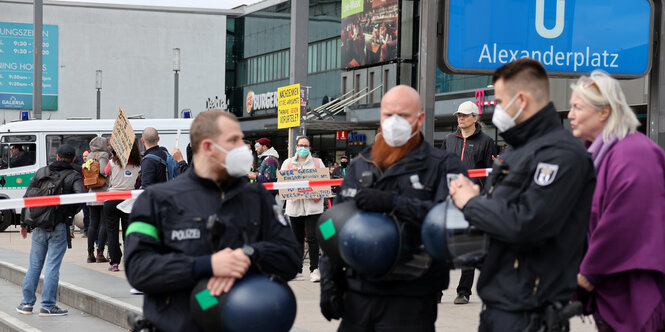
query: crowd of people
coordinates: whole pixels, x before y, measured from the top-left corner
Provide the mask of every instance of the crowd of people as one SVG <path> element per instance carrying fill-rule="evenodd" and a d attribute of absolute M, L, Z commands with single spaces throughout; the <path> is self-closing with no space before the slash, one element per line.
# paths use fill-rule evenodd
<path fill-rule="evenodd" d="M 496 101 L 492 122 L 509 147 L 498 154 L 494 141 L 482 131 L 476 105 L 466 101 L 455 112 L 459 129 L 446 137 L 440 149 L 429 144 L 420 131 L 425 119 L 418 92 L 409 86 L 395 86 L 382 97 L 380 129 L 372 145 L 351 160 L 342 156 L 338 167 L 329 171 L 332 178 L 344 178 L 330 211 L 351 201 L 359 211 L 387 216 L 396 222 L 407 246 L 400 248 L 400 255 L 413 255 L 418 246 L 423 220 L 433 207 L 450 197 L 468 223 L 486 234 L 489 239 L 476 290 L 483 303 L 479 331 L 565 331 L 570 313 L 577 314 L 575 303 L 581 303 L 582 313 L 593 316 L 599 331 L 663 331 L 665 324 L 665 152 L 636 129 L 639 124 L 616 79 L 598 70 L 572 84 L 569 115 L 572 133 L 564 128 L 550 98 L 548 73 L 538 61 L 522 58 L 498 68 L 493 75 Z M 136 187 L 139 170 L 144 193 L 138 197 L 130 214 L 119 212 L 114 201 L 90 208 L 88 261 L 105 261 L 103 233 L 110 252 L 109 270 L 117 271 L 122 256 L 118 235 L 119 226 L 123 226 L 124 265 L 130 285 L 145 293 L 143 314 L 159 331 L 203 330 L 190 308 L 190 296 L 197 283 L 204 281 L 211 297 L 229 292 L 236 281 L 253 272 L 268 275 L 281 282 L 302 278 L 304 243 L 308 245 L 310 281 L 320 283 L 320 308 L 325 319 L 341 319 L 338 331 L 433 331 L 441 292 L 449 286 L 449 262 L 431 260 L 417 270 L 398 260 L 386 275 L 368 275 L 324 251 L 321 257 L 316 239 L 317 221 L 327 206 L 321 198 L 288 200 L 284 210 L 262 184 L 277 181 L 277 170 L 326 169 L 322 160 L 313 156 L 309 138 L 298 137 L 295 154 L 282 161 L 267 137 L 255 141 L 258 165 L 235 117 L 227 112 L 207 111 L 199 114 L 191 125 L 191 158 L 182 164 L 182 174 L 170 182 L 159 159 L 166 158 L 155 131 L 145 130 L 141 139 L 148 150 L 141 160 L 136 141 L 127 165 L 122 166 L 103 138 L 91 140 L 88 157 L 99 161 L 107 183 L 102 190 L 126 190 Z M 44 242 L 53 241 L 65 231 L 59 224 L 53 229 L 33 232 L 33 252 L 18 311 L 31 314 L 36 284 L 46 253 Z M 54 287 L 48 271 L 57 270 L 65 250 L 48 246 L 49 258 L 41 313 L 56 315 L 64 310 L 56 307 Z M 455 304 L 469 303 L 475 270 L 463 270 Z M 56 171 L 71 167 L 72 150 L 64 144 L 58 151 L 58 162 L 46 167 Z M 488 179 L 469 179 L 466 170 L 493 167 Z M 82 192 L 79 175 L 71 174 L 65 192 Z M 99 235 L 95 256 L 93 233 L 105 226 Z M 64 220 L 75 211 L 62 211 Z M 173 157 L 183 160 L 178 150 Z M 50 250 L 58 250 L 53 259 Z"/>

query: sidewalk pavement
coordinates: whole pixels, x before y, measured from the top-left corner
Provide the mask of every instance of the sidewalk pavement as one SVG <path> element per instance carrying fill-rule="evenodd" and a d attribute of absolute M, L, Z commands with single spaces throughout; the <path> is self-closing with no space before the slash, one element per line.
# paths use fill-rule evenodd
<path fill-rule="evenodd" d="M 87 251 L 87 238 L 82 238 L 80 233 L 75 233 L 76 238 L 72 239 L 73 248 L 68 250 L 64 257 L 60 275 L 60 282 L 71 285 L 91 294 L 97 294 L 101 297 L 127 310 L 141 310 L 143 298 L 141 295 L 132 295 L 128 292 L 131 287 L 127 282 L 122 263 L 119 272 L 108 272 L 108 263 L 86 263 Z M 331 332 L 336 331 L 340 321 L 327 322 L 321 314 L 319 308 L 319 284 L 310 282 L 308 268 L 304 267 L 304 280 L 288 282 L 296 295 L 298 308 L 293 332 Z M 456 305 L 452 303 L 456 295 L 455 289 L 459 281 L 460 270 L 451 271 L 451 282 L 448 290 L 444 291 L 443 303 L 438 305 L 438 318 L 435 325 L 437 331 L 477 331 L 479 314 L 482 308 L 482 303 L 475 293 L 471 296 L 469 305 Z M 1 272 L 8 266 L 15 265 L 27 269 L 30 246 L 30 237 L 22 240 L 17 227 L 11 227 L 0 233 L 0 262 L 5 262 L 10 264 L 0 264 L 0 277 L 7 278 Z M 578 316 L 571 320 L 571 331 L 591 332 L 595 330 L 595 326 L 590 323 L 588 318 L 584 324 Z M 14 307 L 20 300 L 19 296 L 13 301 L 7 299 Z M 63 300 L 62 286 L 57 300 Z M 84 301 L 95 301 L 94 296 Z M 72 308 L 71 304 L 67 303 L 65 307 Z"/>

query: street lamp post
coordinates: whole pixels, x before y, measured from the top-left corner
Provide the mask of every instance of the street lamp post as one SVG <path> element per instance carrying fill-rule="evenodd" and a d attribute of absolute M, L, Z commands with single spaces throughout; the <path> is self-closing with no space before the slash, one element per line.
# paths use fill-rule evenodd
<path fill-rule="evenodd" d="M 178 118 L 178 104 L 179 88 L 178 86 L 179 82 L 180 60 L 180 48 L 173 48 L 173 60 L 174 82 L 174 118 Z"/>
<path fill-rule="evenodd" d="M 101 119 L 101 99 L 102 79 L 102 70 L 96 70 L 96 77 L 97 103 L 97 119 Z"/>

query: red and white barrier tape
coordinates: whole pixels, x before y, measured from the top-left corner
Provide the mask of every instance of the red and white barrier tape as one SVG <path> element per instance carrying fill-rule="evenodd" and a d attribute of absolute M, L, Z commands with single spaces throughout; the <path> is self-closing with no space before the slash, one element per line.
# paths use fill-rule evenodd
<path fill-rule="evenodd" d="M 144 190 L 132 190 L 130 191 L 122 191 L 74 194 L 68 194 L 48 196 L 13 199 L 0 199 L 0 210 L 13 209 L 57 205 L 78 204 L 115 200 L 121 200 L 137 198 Z M 343 179 L 333 179 L 329 180 L 303 181 L 274 182 L 263 184 L 268 190 L 307 188 L 326 186 L 338 186 L 342 184 Z M 491 171 L 490 167 L 486 169 L 473 169 L 468 171 L 469 177 L 486 177 Z"/>
<path fill-rule="evenodd" d="M 91 202 L 95 202 L 113 200 L 123 200 L 138 197 L 144 190 L 133 190 L 131 191 L 122 191 L 91 193 L 69 194 L 38 197 L 34 197 L 15 199 L 10 199 L 0 200 L 0 210 L 46 206 L 56 205 L 79 204 Z"/>

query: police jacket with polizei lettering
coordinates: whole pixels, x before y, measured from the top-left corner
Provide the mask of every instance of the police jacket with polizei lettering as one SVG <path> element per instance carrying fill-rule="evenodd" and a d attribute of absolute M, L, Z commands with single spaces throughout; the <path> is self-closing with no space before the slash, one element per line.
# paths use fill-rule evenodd
<path fill-rule="evenodd" d="M 551 103 L 527 120 L 501 134 L 511 147 L 502 154 L 499 162 L 495 162 L 491 177 L 488 182 L 489 189 L 486 195 L 472 198 L 463 209 L 464 215 L 468 222 L 488 234 L 490 238 L 488 253 L 483 263 L 477 287 L 479 295 L 487 306 L 506 311 L 527 311 L 540 309 L 549 302 L 570 300 L 577 286 L 576 276 L 584 250 L 591 201 L 595 185 L 595 173 L 592 161 L 581 143 L 563 128 L 554 107 Z"/>
<path fill-rule="evenodd" d="M 215 249 L 210 241 L 206 225 L 209 216 L 216 214 L 225 227 L 220 240 L 221 248 L 237 249 L 248 243 L 255 249 L 250 270 L 259 270 L 266 274 L 275 274 L 286 280 L 292 279 L 301 267 L 301 252 L 292 231 L 281 215 L 276 214 L 274 198 L 259 184 L 250 184 L 246 177 L 234 179 L 220 188 L 214 181 L 198 176 L 191 166 L 187 172 L 170 181 L 149 187 L 137 198 L 130 216 L 130 222 L 125 240 L 126 272 L 130 284 L 145 293 L 143 312 L 146 318 L 162 331 L 199 331 L 192 318 L 189 305 L 190 293 L 199 280 L 212 276 L 210 258 Z"/>
<path fill-rule="evenodd" d="M 391 167 L 385 170 L 379 169 L 371 158 L 371 148 L 366 149 L 353 159 L 347 168 L 347 172 L 341 187 L 341 193 L 338 197 L 336 204 L 351 199 L 355 192 L 361 189 L 360 180 L 364 172 L 368 171 L 373 174 L 373 188 L 395 193 L 397 197 L 393 212 L 394 216 L 401 222 L 406 223 L 407 231 L 419 238 L 421 225 L 430 209 L 448 196 L 448 190 L 446 174 L 467 174 L 458 157 L 436 148 L 425 142 L 421 134 L 421 142 L 411 151 Z M 358 274 L 352 268 L 347 268 L 346 279 L 349 289 L 358 292 L 375 295 L 420 296 L 426 296 L 435 294 L 448 286 L 449 278 L 448 266 L 434 262 L 428 271 L 420 278 L 409 281 L 372 281 Z M 334 271 L 334 269 L 322 268 L 321 271 Z M 331 279 L 334 277 L 326 275 L 321 278 Z M 328 259 L 324 259 L 325 263 L 332 262 Z"/>

